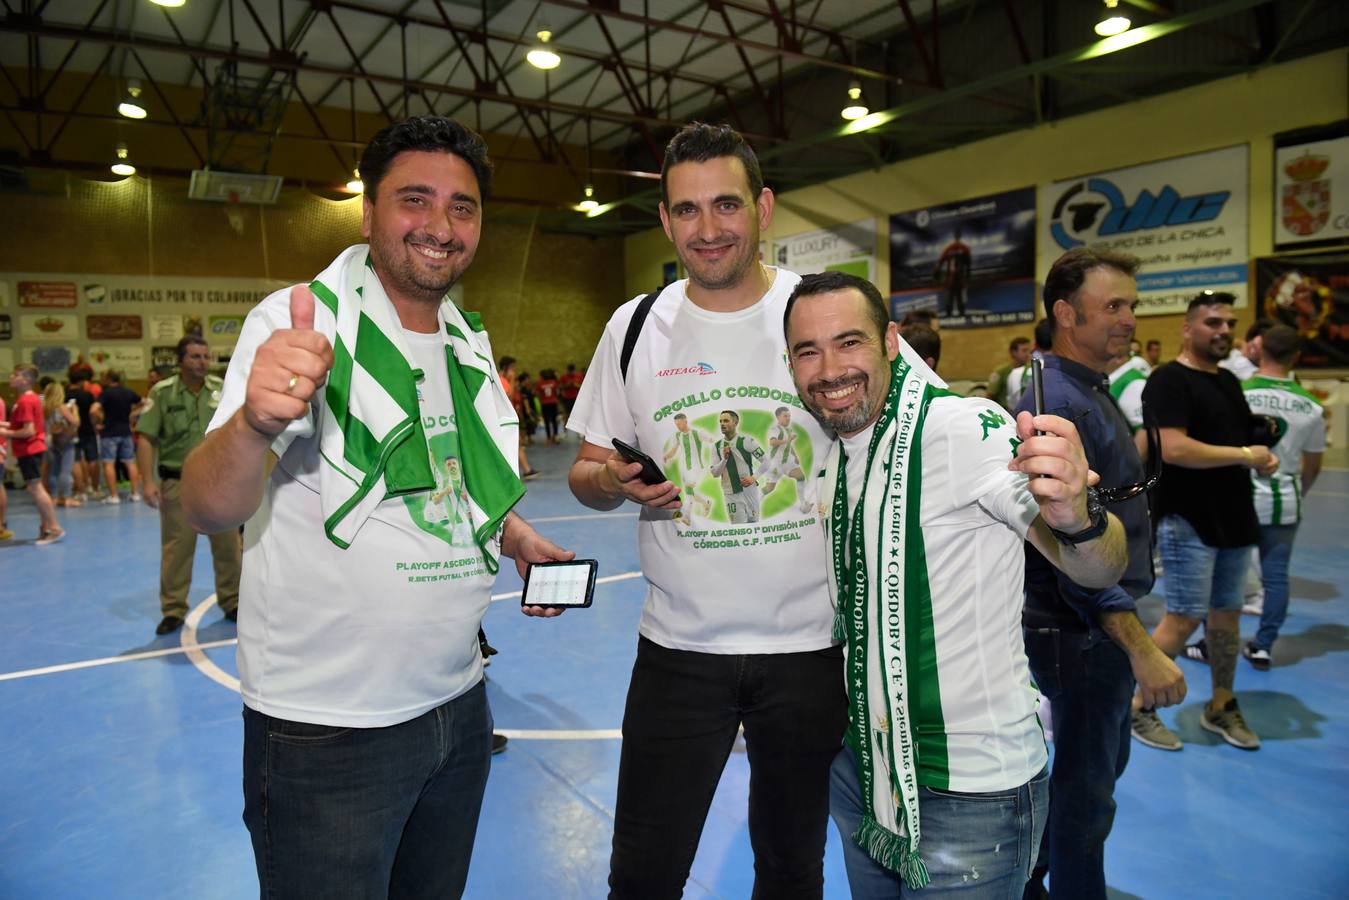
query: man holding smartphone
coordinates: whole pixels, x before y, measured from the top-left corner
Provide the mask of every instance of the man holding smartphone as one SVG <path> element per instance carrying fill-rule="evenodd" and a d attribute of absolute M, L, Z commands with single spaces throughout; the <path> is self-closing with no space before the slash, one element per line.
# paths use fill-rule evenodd
<path fill-rule="evenodd" d="M 696 499 L 672 481 L 646 485 L 639 477 L 641 463 L 625 463 L 611 448 L 615 437 L 659 456 L 672 424 L 685 420 L 690 434 L 722 432 L 724 449 L 708 453 L 708 465 L 724 481 L 738 447 L 760 452 L 782 404 L 801 408 L 785 362 L 781 312 L 799 276 L 759 263 L 759 233 L 770 224 L 774 202 L 751 148 L 730 127 L 689 124 L 667 147 L 662 177 L 661 222 L 689 276 L 664 288 L 647 308 L 639 297 L 617 309 L 605 331 L 567 426 L 584 438 L 570 475 L 571 491 L 588 507 L 610 510 L 629 500 L 644 506 L 637 528 L 641 564 L 649 584 L 624 720 L 610 880 L 611 898 L 662 900 L 681 896 L 716 785 L 742 724 L 750 769 L 749 831 L 755 854 L 755 896 L 817 898 L 822 894 L 830 763 L 840 746 L 845 720 L 842 666 L 825 584 L 824 540 L 813 513 L 776 521 L 772 531 L 729 508 L 699 515 L 696 528 L 676 527 L 675 514 Z M 806 468 L 819 461 L 829 442 L 823 430 L 807 417 L 796 450 Z M 757 464 L 736 456 L 735 475 L 742 488 Z M 783 493 L 764 500 L 766 517 L 791 500 Z M 680 479 L 700 466 L 690 453 Z"/>
<path fill-rule="evenodd" d="M 1029 542 L 1025 548 L 1025 645 L 1035 683 L 1051 703 L 1055 749 L 1049 821 L 1028 896 L 1044 896 L 1043 875 L 1050 872 L 1055 896 L 1100 900 L 1105 897 L 1104 848 L 1114 817 L 1113 789 L 1129 760 L 1130 704 L 1136 682 L 1151 706 L 1171 706 L 1184 699 L 1186 686 L 1181 670 L 1156 646 L 1137 616 L 1136 600 L 1152 590 L 1152 541 L 1146 493 L 1107 506 L 1125 525 L 1129 563 L 1118 583 L 1100 590 L 1083 587 L 1051 563 Z M 1043 294 L 1046 316 L 1053 326 L 1052 353 L 1045 356 L 1042 377 L 1043 409 L 1037 409 L 1030 390 L 1014 410 L 1056 415 L 1075 423 L 1090 468 L 1101 476 L 1100 489 L 1143 482 L 1144 468 L 1131 436 L 1131 426 L 1113 398 L 1107 379 L 1113 359 L 1127 352 L 1135 327 L 1137 258 L 1080 247 L 1060 256 L 1047 275 Z"/>

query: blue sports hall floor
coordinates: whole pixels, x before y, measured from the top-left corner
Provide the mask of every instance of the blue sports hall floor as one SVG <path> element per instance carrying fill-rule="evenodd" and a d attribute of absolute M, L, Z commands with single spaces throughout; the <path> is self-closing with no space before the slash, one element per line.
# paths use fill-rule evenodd
<path fill-rule="evenodd" d="M 23 491 L 10 491 L 9 522 L 20 538 L 0 546 L 0 615 L 0 898 L 241 898 L 258 896 L 248 836 L 241 822 L 241 704 L 234 686 L 234 629 L 212 605 L 208 546 L 199 542 L 189 628 L 157 639 L 158 521 L 154 510 L 128 503 L 61 510 L 69 538 L 51 547 L 33 547 L 37 516 Z M 1107 874 L 1114 896 L 1154 898 L 1343 898 L 1349 891 L 1349 477 L 1343 469 L 1325 472 L 1308 502 L 1294 556 L 1291 611 L 1270 672 L 1260 673 L 1241 660 L 1236 683 L 1246 716 L 1265 742 L 1257 753 L 1230 748 L 1198 726 L 1210 676 L 1205 666 L 1182 660 L 1192 694 L 1182 706 L 1162 713 L 1187 743 L 1182 753 L 1164 753 L 1138 745 L 1118 791 L 1119 811 L 1107 854 Z M 565 475 L 575 444 L 531 451 L 544 477 L 531 483 L 521 511 L 554 539 L 601 563 L 595 606 L 544 622 L 518 613 L 518 577 L 503 573 L 485 626 L 499 653 L 489 671 L 488 691 L 498 727 L 512 737 L 507 751 L 494 758 L 466 896 L 496 900 L 560 900 L 604 897 L 619 750 L 619 729 L 644 588 L 637 567 L 632 508 L 599 515 L 576 504 L 566 488 Z M 747 766 L 739 746 L 721 781 L 686 891 L 689 898 L 749 898 L 753 864 L 746 825 Z M 831 826 L 826 865 L 826 897 L 848 897 L 839 841 Z M 1150 596 L 1143 613 L 1149 625 L 1160 615 L 1160 601 Z M 1242 618 L 1247 637 L 1256 622 Z"/>

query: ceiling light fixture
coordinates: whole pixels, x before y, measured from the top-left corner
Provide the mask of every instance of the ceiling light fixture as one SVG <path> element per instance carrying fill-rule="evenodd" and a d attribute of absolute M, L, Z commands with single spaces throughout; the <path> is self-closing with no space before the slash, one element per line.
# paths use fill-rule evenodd
<path fill-rule="evenodd" d="M 594 198 L 594 189 L 592 185 L 587 184 L 584 189 L 584 198 L 576 207 L 577 211 L 588 212 L 598 208 L 599 204 Z"/>
<path fill-rule="evenodd" d="M 527 61 L 536 68 L 547 71 L 557 68 L 561 62 L 561 57 L 547 46 L 552 37 L 552 32 L 546 27 L 541 27 L 536 36 L 540 42 L 538 46 L 531 49 L 526 56 Z"/>
<path fill-rule="evenodd" d="M 185 4 L 186 0 L 151 0 L 151 2 L 162 7 L 173 8 L 177 8 L 181 7 Z"/>
<path fill-rule="evenodd" d="M 1104 8 L 1101 17 L 1095 26 L 1095 33 L 1102 37 L 1111 37 L 1129 30 L 1132 23 L 1128 16 L 1118 9 L 1119 0 L 1104 0 Z"/>
<path fill-rule="evenodd" d="M 147 111 L 139 98 L 142 91 L 140 83 L 137 79 L 128 80 L 126 96 L 118 105 L 117 110 L 122 116 L 133 119 L 144 119 L 147 115 Z"/>
<path fill-rule="evenodd" d="M 128 149 L 125 143 L 118 143 L 116 147 L 116 161 L 110 167 L 112 172 L 119 176 L 128 177 L 136 173 L 136 167 L 130 163 Z"/>
<path fill-rule="evenodd" d="M 850 102 L 841 110 L 840 117 L 850 121 L 860 119 L 868 114 L 869 110 L 861 98 L 861 87 L 859 82 L 854 80 L 846 92 Z"/>
<path fill-rule="evenodd" d="M 345 186 L 348 191 L 354 194 L 359 194 L 363 193 L 364 186 L 359 174 L 359 170 L 353 170 L 353 178 L 347 182 Z"/>

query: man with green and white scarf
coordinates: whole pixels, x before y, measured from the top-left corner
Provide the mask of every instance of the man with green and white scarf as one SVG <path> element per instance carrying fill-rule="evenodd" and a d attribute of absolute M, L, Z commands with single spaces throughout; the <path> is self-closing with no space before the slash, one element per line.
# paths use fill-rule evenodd
<path fill-rule="evenodd" d="M 959 889 L 964 897 L 1019 897 L 1035 860 L 1048 809 L 1047 754 L 1022 640 L 1024 539 L 1080 584 L 1101 587 L 1114 583 L 1125 565 L 1124 529 L 1100 505 L 1088 503 L 1088 467 L 1073 424 L 1057 417 L 1023 415 L 1015 422 L 989 399 L 960 397 L 934 384 L 901 356 L 899 332 L 875 286 L 854 276 L 832 272 L 804 277 L 785 307 L 784 326 L 794 380 L 807 409 L 839 437 L 825 463 L 819 480 L 837 635 L 846 640 L 850 729 L 832 771 L 831 813 L 843 836 L 853 898 L 932 896 Z"/>
<path fill-rule="evenodd" d="M 244 817 L 253 841 L 261 892 L 266 896 L 460 896 L 464 887 L 492 750 L 492 730 L 477 636 L 502 554 L 513 558 L 522 575 L 529 563 L 572 558 L 510 511 L 525 491 L 515 466 L 519 421 L 496 374 L 492 349 L 476 315 L 459 311 L 446 295 L 476 254 L 491 169 L 482 138 L 452 120 L 427 115 L 390 126 L 375 135 L 362 156 L 364 244 L 347 248 L 311 282 L 271 294 L 246 318 L 207 437 L 186 461 L 181 485 L 185 512 L 197 530 L 211 533 L 245 525 L 238 626 L 238 661 L 244 709 Z M 435 467 L 456 471 L 468 529 L 426 509 L 437 502 Z"/>

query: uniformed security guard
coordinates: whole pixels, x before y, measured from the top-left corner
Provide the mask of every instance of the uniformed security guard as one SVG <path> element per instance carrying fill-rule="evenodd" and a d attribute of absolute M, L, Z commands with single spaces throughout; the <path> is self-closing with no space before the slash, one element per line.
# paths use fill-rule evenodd
<path fill-rule="evenodd" d="M 177 345 L 179 374 L 160 381 L 151 390 L 146 408 L 141 412 L 136 428 L 142 439 L 137 446 L 138 464 L 145 477 L 144 497 L 147 504 L 160 510 L 162 551 L 160 595 L 163 617 L 155 632 L 164 635 L 179 629 L 188 613 L 187 596 L 190 583 L 197 536 L 184 515 L 180 500 L 181 467 L 190 450 L 203 440 L 206 429 L 218 405 L 223 384 L 221 377 L 208 374 L 210 359 L 207 343 L 196 333 L 182 338 Z M 241 563 L 241 539 L 237 530 L 232 529 L 209 536 L 213 558 L 217 603 L 231 622 L 237 616 Z M 158 453 L 158 485 L 150 475 L 156 448 Z"/>

